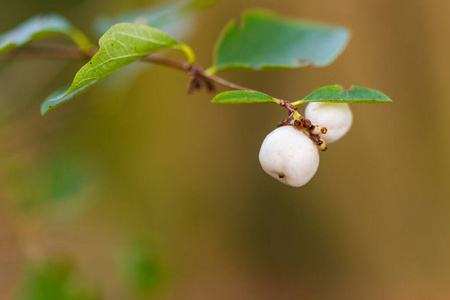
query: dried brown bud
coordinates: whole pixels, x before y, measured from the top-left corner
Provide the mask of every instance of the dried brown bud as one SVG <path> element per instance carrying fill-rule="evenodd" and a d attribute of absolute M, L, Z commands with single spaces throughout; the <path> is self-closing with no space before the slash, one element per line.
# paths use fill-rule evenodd
<path fill-rule="evenodd" d="M 205 84 L 206 87 L 208 92 L 213 92 L 215 91 L 215 87 L 213 83 L 212 82 L 208 80 L 204 80 Z"/>
<path fill-rule="evenodd" d="M 188 93 L 190 94 L 199 89 L 201 89 L 202 85 L 202 82 L 196 78 L 194 78 L 189 82 L 188 89 Z"/>
<path fill-rule="evenodd" d="M 303 124 L 303 127 L 308 128 L 310 128 L 311 125 L 311 121 L 307 119 L 302 118 L 301 120 Z"/>
<path fill-rule="evenodd" d="M 285 119 L 283 120 L 277 124 L 277 128 L 278 127 L 289 125 L 292 125 L 292 120 L 290 119 Z"/>
<path fill-rule="evenodd" d="M 297 120 L 295 120 L 294 123 L 294 127 L 300 130 L 301 129 L 303 128 L 303 125 L 301 121 Z"/>

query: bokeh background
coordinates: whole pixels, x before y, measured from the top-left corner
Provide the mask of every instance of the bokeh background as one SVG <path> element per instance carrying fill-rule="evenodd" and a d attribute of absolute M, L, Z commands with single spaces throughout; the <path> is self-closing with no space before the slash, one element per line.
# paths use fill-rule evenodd
<path fill-rule="evenodd" d="M 224 72 L 223 76 L 232 81 L 284 99 L 298 100 L 317 87 L 338 83 L 348 87 L 353 84 L 379 89 L 394 99 L 394 103 L 381 105 L 353 104 L 354 124 L 349 134 L 322 154 L 319 170 L 310 183 L 300 189 L 284 186 L 263 172 L 258 161 L 259 147 L 264 138 L 285 115 L 285 111 L 276 105 L 220 106 L 209 104 L 212 95 L 201 92 L 186 96 L 187 74 L 159 66 L 142 65 L 137 73 L 130 68 L 123 70 L 76 99 L 42 118 L 39 113 L 40 102 L 52 91 L 69 83 L 82 62 L 21 60 L 0 61 L 0 299 L 37 299 L 47 293 L 57 293 L 44 299 L 89 299 L 76 293 L 93 295 L 106 299 L 450 299 L 450 144 L 449 139 L 450 95 L 450 2 L 443 0 L 392 1 L 368 0 L 276 1 L 228 0 L 215 7 L 196 13 L 176 29 L 180 39 L 193 47 L 202 66 L 210 66 L 216 38 L 225 24 L 245 9 L 257 7 L 271 9 L 281 14 L 343 25 L 352 30 L 352 39 L 346 51 L 330 67 L 261 72 Z M 149 0 L 18 0 L 0 2 L 0 31 L 6 31 L 35 14 L 53 11 L 65 15 L 78 27 L 95 37 L 91 24 L 97 15 L 114 15 L 156 4 Z M 75 290 L 76 298 L 61 298 L 55 288 Z M 172 57 L 184 59 L 174 52 Z"/>

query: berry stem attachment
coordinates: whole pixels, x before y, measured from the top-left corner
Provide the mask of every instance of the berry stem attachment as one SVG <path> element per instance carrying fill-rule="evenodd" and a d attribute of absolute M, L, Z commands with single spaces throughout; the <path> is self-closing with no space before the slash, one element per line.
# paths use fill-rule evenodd
<path fill-rule="evenodd" d="M 327 133 L 327 128 L 312 124 L 311 121 L 301 116 L 297 111 L 297 107 L 285 100 L 280 100 L 280 105 L 285 107 L 289 110 L 289 115 L 287 119 L 285 119 L 278 123 L 278 127 L 287 126 L 292 126 L 298 130 L 303 130 L 308 137 L 312 140 L 317 147 L 323 151 L 327 150 L 324 140 L 318 135 Z"/>
<path fill-rule="evenodd" d="M 285 100 L 276 99 L 278 100 L 280 105 L 285 107 L 289 112 L 289 114 L 293 116 L 297 110 L 298 109 L 297 107 L 293 105 L 289 102 Z"/>

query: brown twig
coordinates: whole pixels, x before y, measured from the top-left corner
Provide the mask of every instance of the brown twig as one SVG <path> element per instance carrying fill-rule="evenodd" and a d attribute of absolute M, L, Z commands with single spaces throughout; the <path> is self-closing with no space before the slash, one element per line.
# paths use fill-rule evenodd
<path fill-rule="evenodd" d="M 159 56 L 153 54 L 140 59 L 144 61 L 166 66 L 187 72 L 191 80 L 188 88 L 188 92 L 192 92 L 199 89 L 206 87 L 208 91 L 214 90 L 214 83 L 236 90 L 242 90 L 252 92 L 256 92 L 255 90 L 238 85 L 216 75 L 206 73 L 203 68 L 197 65 L 191 65 L 186 62 L 182 62 Z M 0 55 L 0 61 L 19 57 L 35 59 L 51 59 L 74 60 L 90 60 L 99 50 L 94 48 L 88 53 L 84 53 L 79 49 L 74 47 L 50 45 L 33 45 L 15 49 L 4 54 Z M 280 122 L 279 126 L 291 125 L 300 130 L 307 130 L 311 139 L 316 145 L 324 151 L 326 147 L 322 139 L 316 134 L 311 133 L 315 127 L 309 120 L 302 118 L 298 120 L 299 115 L 296 106 L 285 100 L 274 98 L 279 104 L 287 109 L 289 114 L 288 118 Z M 325 130 L 321 132 L 326 134 L 326 127 Z"/>
<path fill-rule="evenodd" d="M 98 49 L 93 49 L 90 53 L 86 54 L 80 51 L 78 48 L 65 46 L 47 45 L 31 45 L 12 50 L 4 54 L 0 55 L 0 60 L 8 60 L 14 58 L 47 59 L 76 60 L 89 60 L 97 53 Z M 182 62 L 159 56 L 153 54 L 146 56 L 141 60 L 144 61 L 166 66 L 187 72 L 194 78 L 200 78 L 205 82 L 208 89 L 212 89 L 208 83 L 214 82 L 220 85 L 231 88 L 231 89 L 255 92 L 255 90 L 232 83 L 219 76 L 205 73 L 203 69 L 199 65 L 191 66 L 186 62 Z M 287 101 L 274 98 L 279 101 L 281 105 L 286 107 L 291 113 L 293 106 Z M 286 103 L 286 105 L 281 103 Z"/>

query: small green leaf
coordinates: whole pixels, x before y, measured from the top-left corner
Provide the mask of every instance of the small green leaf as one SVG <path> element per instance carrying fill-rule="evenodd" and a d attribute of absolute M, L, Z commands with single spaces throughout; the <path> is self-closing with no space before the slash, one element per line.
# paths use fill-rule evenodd
<path fill-rule="evenodd" d="M 74 97 L 96 83 L 119 69 L 148 55 L 156 52 L 170 48 L 175 48 L 184 51 L 187 55 L 190 63 L 193 64 L 195 59 L 191 49 L 186 45 L 180 44 L 165 33 L 155 28 L 144 25 L 125 23 L 119 23 L 110 28 L 100 39 L 99 43 L 100 47 L 98 53 L 94 55 L 90 61 L 79 70 L 74 79 L 71 86 L 65 91 L 62 89 L 57 91 L 48 97 L 43 103 L 41 107 L 41 114 L 43 115 L 56 106 Z"/>
<path fill-rule="evenodd" d="M 35 40 L 45 37 L 55 35 L 63 35 L 72 39 L 85 54 L 91 50 L 91 44 L 84 34 L 75 28 L 62 16 L 55 14 L 44 15 L 38 15 L 26 21 L 17 27 L 5 33 L 0 36 L 0 54 L 12 49 L 25 45 Z"/>
<path fill-rule="evenodd" d="M 272 102 L 279 103 L 279 101 L 270 96 L 263 93 L 258 92 L 254 92 L 239 90 L 234 91 L 229 91 L 221 93 L 215 96 L 211 102 L 217 104 L 247 104 L 251 103 Z"/>
<path fill-rule="evenodd" d="M 184 17 L 197 11 L 203 9 L 208 8 L 217 4 L 217 0 L 189 0 L 187 1 L 183 1 L 167 4 L 157 7 L 151 7 L 147 9 L 141 9 L 138 11 L 125 14 L 115 17 L 100 16 L 95 22 L 94 25 L 95 30 L 100 36 L 104 33 L 112 26 L 117 23 L 125 22 L 142 24 L 146 24 L 159 29 L 165 29 L 166 26 L 178 21 Z"/>
<path fill-rule="evenodd" d="M 220 38 L 215 51 L 215 63 L 207 72 L 214 73 L 221 70 L 230 69 L 256 69 L 295 68 L 310 65 L 321 67 L 329 64 L 338 57 L 349 41 L 350 33 L 346 28 L 301 20 L 293 20 L 275 15 L 268 12 L 254 11 L 244 13 L 240 27 L 236 21 L 232 21 L 227 25 Z"/>
<path fill-rule="evenodd" d="M 322 87 L 315 90 L 302 100 L 293 103 L 291 103 L 295 105 L 303 103 L 312 102 L 322 102 L 345 103 L 377 103 L 392 102 L 392 100 L 386 95 L 376 90 L 358 86 L 354 86 L 348 90 L 344 90 L 340 85 L 333 85 L 331 86 Z"/>

